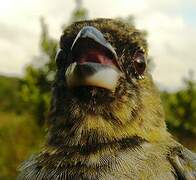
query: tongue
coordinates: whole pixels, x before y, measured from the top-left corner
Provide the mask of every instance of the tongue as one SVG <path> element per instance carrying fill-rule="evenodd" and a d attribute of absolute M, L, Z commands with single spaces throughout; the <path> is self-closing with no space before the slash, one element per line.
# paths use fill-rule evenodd
<path fill-rule="evenodd" d="M 105 65 L 109 65 L 117 67 L 116 61 L 112 58 L 109 56 L 107 52 L 102 50 L 103 49 L 88 49 L 87 51 L 82 53 L 81 55 L 80 53 L 80 56 L 76 58 L 76 62 L 80 64 L 89 63 L 87 62 L 92 62 L 101 64 Z"/>

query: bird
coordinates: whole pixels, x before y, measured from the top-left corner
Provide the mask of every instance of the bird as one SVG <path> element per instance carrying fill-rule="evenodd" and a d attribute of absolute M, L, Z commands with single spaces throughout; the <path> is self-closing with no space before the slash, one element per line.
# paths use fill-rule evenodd
<path fill-rule="evenodd" d="M 112 180 L 118 179 L 123 180 L 129 179 L 138 180 L 192 180 L 196 179 L 196 154 L 186 148 L 174 139 L 172 135 L 168 132 L 165 121 L 165 116 L 158 89 L 154 83 L 149 67 L 148 60 L 148 45 L 144 33 L 137 29 L 132 25 L 128 24 L 116 19 L 110 19 L 101 18 L 97 19 L 81 21 L 76 22 L 65 28 L 60 39 L 59 46 L 59 50 L 56 56 L 56 74 L 52 90 L 52 97 L 50 110 L 47 121 L 48 129 L 48 133 L 45 144 L 42 151 L 32 156 L 21 165 L 18 179 L 27 180 Z"/>

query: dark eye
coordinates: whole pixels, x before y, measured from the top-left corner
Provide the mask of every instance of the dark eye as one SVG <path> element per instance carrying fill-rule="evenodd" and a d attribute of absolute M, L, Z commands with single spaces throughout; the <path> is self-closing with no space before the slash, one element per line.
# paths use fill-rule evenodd
<path fill-rule="evenodd" d="M 146 68 L 146 63 L 145 58 L 143 54 L 138 54 L 138 56 L 137 54 L 133 60 L 133 65 L 136 75 L 141 76 L 142 76 Z"/>

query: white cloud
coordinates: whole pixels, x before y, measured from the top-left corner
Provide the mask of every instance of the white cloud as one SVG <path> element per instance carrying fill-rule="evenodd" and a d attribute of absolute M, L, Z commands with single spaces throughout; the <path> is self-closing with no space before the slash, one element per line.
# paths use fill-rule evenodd
<path fill-rule="evenodd" d="M 89 10 L 89 14 L 91 18 L 102 17 L 116 17 L 120 16 L 125 17 L 132 14 L 136 17 L 136 26 L 149 32 L 148 40 L 150 47 L 150 55 L 152 55 L 156 64 L 156 67 L 153 74 L 156 81 L 166 87 L 179 87 L 181 84 L 181 78 L 186 75 L 191 68 L 195 70 L 196 64 L 195 60 L 196 56 L 194 50 L 196 46 L 196 16 L 194 24 L 194 17 L 186 17 L 196 9 L 196 1 L 192 0 L 188 1 L 184 0 L 166 0 L 162 1 L 152 0 L 101 0 L 97 1 L 93 0 L 84 0 L 84 6 Z M 49 0 L 17 0 L 7 0 L 5 1 L 1 0 L 0 13 L 0 73 L 22 74 L 22 70 L 25 64 L 29 63 L 32 59 L 32 57 L 38 53 L 38 46 L 40 30 L 39 18 L 42 16 L 46 17 L 47 22 L 49 25 L 51 35 L 58 40 L 61 33 L 61 26 L 69 21 L 70 14 L 74 7 L 74 0 L 61 0 L 57 1 Z"/>
<path fill-rule="evenodd" d="M 153 73 L 155 80 L 164 87 L 171 89 L 182 86 L 182 78 L 188 75 L 189 70 L 194 70 L 196 74 L 196 55 L 194 50 L 196 46 L 196 28 L 195 24 L 192 25 L 187 23 L 185 18 L 174 13 L 171 14 L 166 11 L 172 7 L 168 6 L 164 7 L 160 6 L 160 10 L 148 10 L 148 12 L 145 16 L 141 14 L 137 16 L 138 21 L 136 21 L 138 26 L 143 29 L 147 29 L 149 33 L 148 39 L 150 48 L 150 54 L 154 59 L 156 67 Z"/>

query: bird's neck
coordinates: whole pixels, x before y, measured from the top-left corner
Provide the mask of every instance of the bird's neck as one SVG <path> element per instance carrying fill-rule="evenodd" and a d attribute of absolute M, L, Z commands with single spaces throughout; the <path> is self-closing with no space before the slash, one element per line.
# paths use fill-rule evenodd
<path fill-rule="evenodd" d="M 153 130 L 151 131 L 143 129 L 137 125 L 138 123 L 131 122 L 127 122 L 124 126 L 120 125 L 113 126 L 108 121 L 106 124 L 105 119 L 97 116 L 95 117 L 90 115 L 79 124 L 75 125 L 74 129 L 70 129 L 66 131 L 56 132 L 57 134 L 61 134 L 61 137 L 54 135 L 56 139 L 56 145 L 54 140 L 46 147 L 46 151 L 39 156 L 39 163 L 47 169 L 51 169 L 49 168 L 55 169 L 56 173 L 64 173 L 66 168 L 66 173 L 72 172 L 74 176 L 85 176 L 93 177 L 102 172 L 114 172 L 118 170 L 119 172 L 123 171 L 124 165 L 125 164 L 132 169 L 134 169 L 135 165 L 141 163 L 140 154 L 147 154 L 143 159 L 149 158 L 148 154 L 154 153 L 154 148 L 160 146 L 156 144 L 164 144 L 166 143 L 157 142 L 157 138 L 159 141 L 170 142 L 162 139 L 167 136 L 164 131 Z M 163 146 L 160 153 L 167 153 L 167 147 Z M 125 153 L 127 158 L 123 160 L 122 157 Z M 154 142 L 149 142 L 150 139 L 151 141 L 153 136 Z M 129 159 L 134 160 L 134 163 L 130 162 Z"/>
<path fill-rule="evenodd" d="M 133 139 L 136 137 L 143 140 L 151 143 L 155 142 L 159 142 L 163 140 L 168 137 L 165 124 L 163 108 L 162 108 L 159 95 L 156 88 L 153 86 L 150 80 L 146 82 L 147 86 L 143 88 L 140 92 L 138 101 L 134 100 L 133 101 L 133 97 L 126 96 L 121 97 L 120 100 L 109 103 L 108 106 L 95 106 L 85 105 L 78 101 L 75 102 L 74 98 L 68 98 L 66 102 L 69 102 L 64 109 L 63 107 L 63 113 L 55 112 L 51 117 L 52 122 L 49 130 L 49 134 L 48 145 L 60 149 L 64 147 L 73 147 L 74 150 L 76 146 L 77 147 L 83 147 L 87 148 L 97 146 L 104 146 L 110 144 L 121 143 L 128 139 Z M 130 141 L 130 147 L 132 142 Z"/>
<path fill-rule="evenodd" d="M 147 126 L 143 120 L 141 116 L 135 117 L 135 119 L 131 121 L 128 121 L 124 123 L 117 121 L 109 121 L 101 116 L 97 116 L 90 114 L 92 115 L 87 115 L 82 119 L 76 119 L 74 124 L 71 126 L 65 127 L 67 126 L 56 127 L 56 126 L 51 129 L 49 134 L 48 145 L 54 147 L 58 149 L 70 149 L 78 151 L 78 149 L 88 151 L 95 151 L 101 148 L 110 148 L 114 146 L 118 146 L 125 145 L 131 147 L 139 146 L 142 142 L 153 142 L 160 141 L 164 138 L 167 137 L 167 133 L 164 127 Z"/>

